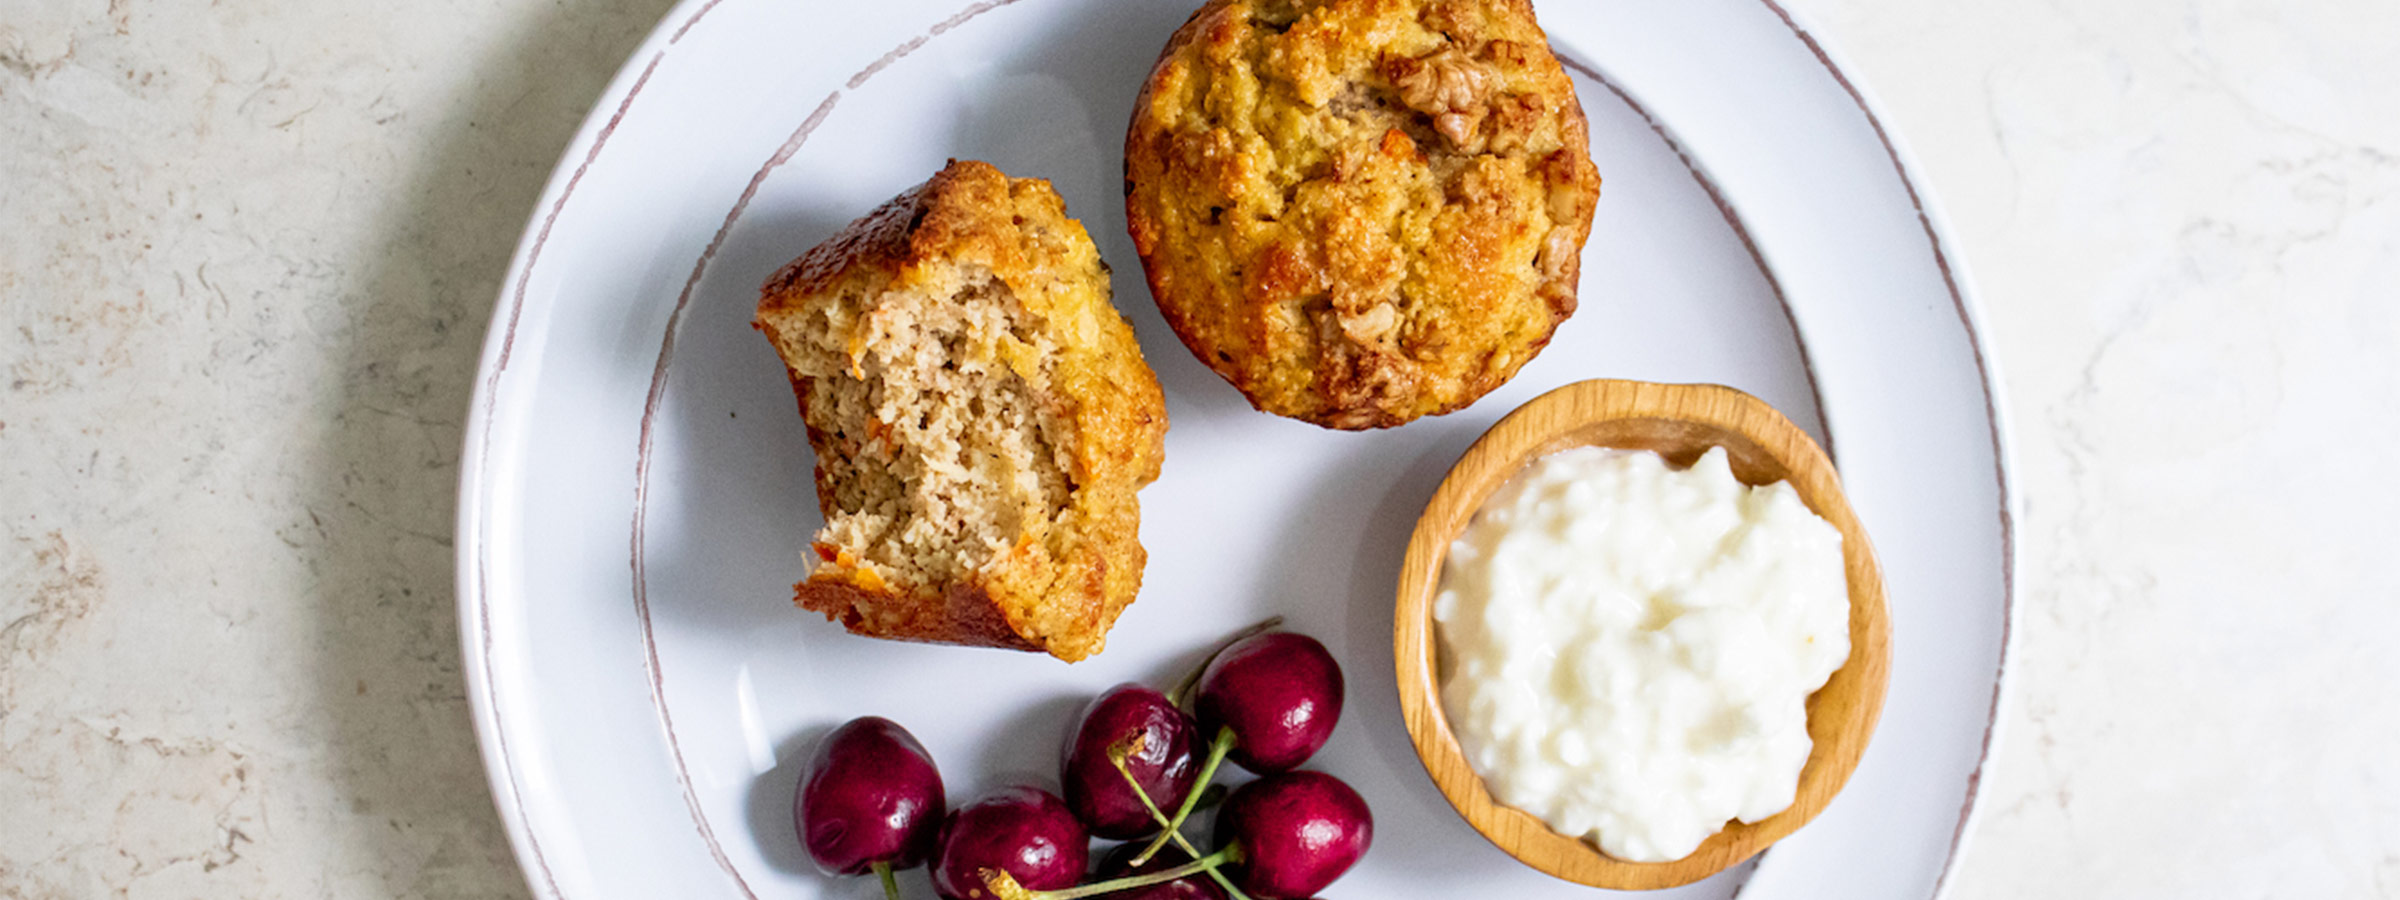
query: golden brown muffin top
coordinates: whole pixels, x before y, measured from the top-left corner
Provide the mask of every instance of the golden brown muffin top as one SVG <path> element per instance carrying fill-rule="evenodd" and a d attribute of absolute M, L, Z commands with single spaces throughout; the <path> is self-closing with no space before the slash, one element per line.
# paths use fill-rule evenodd
<path fill-rule="evenodd" d="M 1175 34 L 1146 84 L 1127 139 L 1128 223 L 1160 308 L 1187 346 L 1264 410 L 1338 428 L 1385 427 L 1461 408 L 1508 379 L 1575 308 L 1579 258 L 1599 189 L 1579 102 L 1525 0 L 1212 0 Z"/>

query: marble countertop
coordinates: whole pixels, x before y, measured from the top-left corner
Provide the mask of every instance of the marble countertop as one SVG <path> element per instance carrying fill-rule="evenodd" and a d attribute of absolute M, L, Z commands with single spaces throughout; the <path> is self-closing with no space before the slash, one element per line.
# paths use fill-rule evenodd
<path fill-rule="evenodd" d="M 462 415 L 491 302 L 529 208 L 582 115 L 669 0 L 465 0 L 428 4 L 16 0 L 0 16 L 0 555 L 0 897 L 520 897 L 526 893 L 486 795 L 457 658 L 450 536 Z M 2400 487 L 2383 464 L 2400 433 L 2400 6 L 2371 0 L 1923 3 L 1900 0 L 1795 0 L 1792 4 L 1879 98 L 1950 216 L 1978 285 L 2014 419 L 2025 561 L 2013 692 L 1976 835 L 1953 887 L 1958 897 L 2400 896 L 2400 568 L 2389 565 Z"/>

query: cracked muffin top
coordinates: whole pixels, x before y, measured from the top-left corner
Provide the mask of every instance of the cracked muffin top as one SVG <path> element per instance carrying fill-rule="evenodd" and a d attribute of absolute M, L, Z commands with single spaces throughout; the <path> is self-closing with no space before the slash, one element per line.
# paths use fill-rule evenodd
<path fill-rule="evenodd" d="M 1580 104 L 1526 0 L 1212 0 L 1173 35 L 1138 99 L 1126 146 L 1128 225 L 1157 304 L 1187 348 L 1264 410 L 1335 429 L 1387 427 L 1462 408 L 1512 377 L 1575 309 L 1579 259 L 1599 190 Z"/>

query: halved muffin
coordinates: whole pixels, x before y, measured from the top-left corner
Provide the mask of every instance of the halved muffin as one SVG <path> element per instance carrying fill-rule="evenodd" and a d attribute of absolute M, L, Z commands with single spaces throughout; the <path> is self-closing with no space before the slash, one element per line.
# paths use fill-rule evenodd
<path fill-rule="evenodd" d="M 795 601 L 860 635 L 1039 651 L 1073 662 L 1102 650 L 1109 627 L 1138 592 L 1146 555 L 1138 540 L 1138 489 L 1159 476 L 1166 419 L 1162 394 L 1129 325 L 1110 301 L 1108 271 L 1082 226 L 1066 216 L 1061 198 L 1043 179 L 1012 179 L 986 163 L 955 160 L 930 180 L 896 197 L 804 254 L 765 283 L 755 322 L 786 363 L 816 457 L 815 481 L 826 525 L 814 538 L 814 569 L 795 588 Z"/>

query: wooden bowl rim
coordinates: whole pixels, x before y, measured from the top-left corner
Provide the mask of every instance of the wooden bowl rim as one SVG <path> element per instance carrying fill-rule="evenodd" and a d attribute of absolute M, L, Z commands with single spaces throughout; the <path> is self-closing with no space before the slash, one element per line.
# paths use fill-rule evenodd
<path fill-rule="evenodd" d="M 1394 629 L 1395 664 L 1404 721 L 1422 763 L 1453 808 L 1492 843 L 1537 870 L 1577 883 L 1612 889 L 1645 890 L 1687 885 L 1747 860 L 1814 818 L 1848 780 L 1875 729 L 1889 677 L 1889 621 L 1881 574 L 1871 545 L 1840 487 L 1837 471 L 1815 442 L 1772 407 L 1747 393 L 1721 385 L 1589 380 L 1558 387 L 1512 411 L 1476 441 L 1447 474 L 1412 531 L 1398 585 Z M 1757 823 L 1732 822 L 1683 859 L 1641 864 L 1611 858 L 1583 838 L 1559 834 L 1530 813 L 1497 803 L 1462 754 L 1439 701 L 1435 630 L 1431 610 L 1448 546 L 1490 494 L 1538 457 L 1574 446 L 1637 446 L 1640 442 L 1599 443 L 1593 433 L 1631 422 L 1672 422 L 1710 432 L 1734 454 L 1762 453 L 1776 463 L 1809 507 L 1841 531 L 1851 599 L 1851 656 L 1808 701 L 1812 748 L 1791 807 Z M 1765 483 L 1754 460 L 1735 469 L 1745 483 Z"/>

